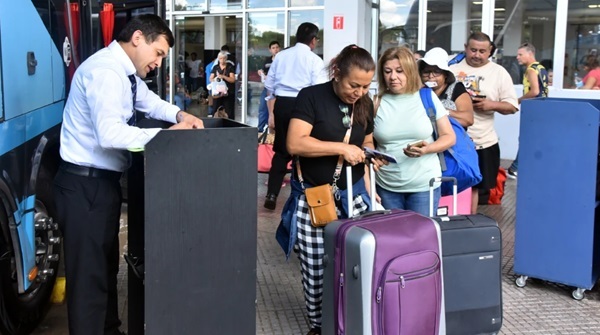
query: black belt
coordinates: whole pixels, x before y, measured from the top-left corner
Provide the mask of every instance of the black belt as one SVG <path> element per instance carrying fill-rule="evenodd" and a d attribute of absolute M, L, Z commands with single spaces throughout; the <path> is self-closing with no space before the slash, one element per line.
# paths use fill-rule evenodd
<path fill-rule="evenodd" d="M 79 176 L 95 178 L 108 179 L 118 181 L 121 177 L 122 173 L 120 172 L 102 169 L 82 166 L 67 162 L 62 161 L 60 165 L 60 170 L 64 171 L 64 172 Z"/>

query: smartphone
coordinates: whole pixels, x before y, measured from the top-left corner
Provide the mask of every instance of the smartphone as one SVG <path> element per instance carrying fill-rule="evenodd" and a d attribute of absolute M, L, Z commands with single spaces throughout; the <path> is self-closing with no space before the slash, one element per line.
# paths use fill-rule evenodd
<path fill-rule="evenodd" d="M 476 95 L 472 96 L 472 98 L 486 99 L 487 96 L 485 95 Z"/>
<path fill-rule="evenodd" d="M 380 152 L 376 150 L 366 147 L 364 147 L 365 154 L 367 159 L 375 158 L 378 159 L 384 159 L 389 162 L 392 163 L 397 163 L 396 158 L 388 154 Z"/>
<path fill-rule="evenodd" d="M 409 143 L 407 147 L 409 148 L 412 147 L 423 147 L 425 145 L 423 140 L 421 140 L 411 143 Z"/>

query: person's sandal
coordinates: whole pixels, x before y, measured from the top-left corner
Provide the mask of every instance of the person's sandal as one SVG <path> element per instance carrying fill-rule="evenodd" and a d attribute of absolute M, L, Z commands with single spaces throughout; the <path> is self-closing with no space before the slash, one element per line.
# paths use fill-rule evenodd
<path fill-rule="evenodd" d="M 308 335 L 321 335 L 321 328 L 314 327 L 316 328 L 312 328 L 307 334 Z"/>

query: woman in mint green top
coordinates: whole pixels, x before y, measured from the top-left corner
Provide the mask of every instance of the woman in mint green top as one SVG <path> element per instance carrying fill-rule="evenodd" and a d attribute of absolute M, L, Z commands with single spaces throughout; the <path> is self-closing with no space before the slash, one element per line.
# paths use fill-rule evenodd
<path fill-rule="evenodd" d="M 379 60 L 378 65 L 379 91 L 379 105 L 375 119 L 374 132 L 378 150 L 394 156 L 398 162 L 380 167 L 377 176 L 377 192 L 384 207 L 388 209 L 395 208 L 411 210 L 429 216 L 429 182 L 431 178 L 440 177 L 442 173 L 437 153 L 442 152 L 455 143 L 455 135 L 447 116 L 448 112 L 434 93 L 429 89 L 436 112 L 436 122 L 439 134 L 438 139 L 434 142 L 432 136 L 433 129 L 419 93 L 422 83 L 419 72 L 411 51 L 405 47 L 397 47 L 386 50 Z M 440 196 L 439 185 L 435 185 L 434 198 L 434 213 L 437 208 Z"/>

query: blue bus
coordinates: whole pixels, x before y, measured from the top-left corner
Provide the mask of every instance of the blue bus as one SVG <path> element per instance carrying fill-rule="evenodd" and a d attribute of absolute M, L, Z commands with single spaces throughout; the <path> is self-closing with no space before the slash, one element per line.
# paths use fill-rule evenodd
<path fill-rule="evenodd" d="M 87 57 L 107 44 L 131 16 L 140 13 L 156 12 L 157 1 L 123 0 L 104 1 L 74 0 L 21 0 L 17 1 L 0 1 L 0 334 L 30 334 L 46 314 L 54 283 L 59 271 L 61 248 L 61 238 L 57 223 L 53 220 L 54 210 L 52 195 L 53 180 L 60 160 L 58 148 L 63 109 L 69 89 L 69 84 L 77 66 Z"/>

